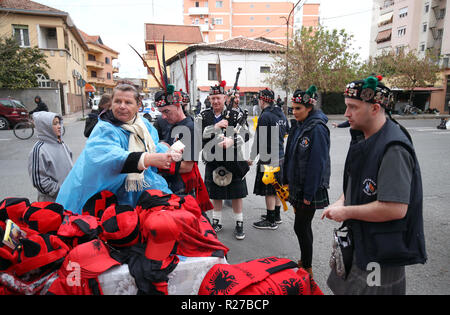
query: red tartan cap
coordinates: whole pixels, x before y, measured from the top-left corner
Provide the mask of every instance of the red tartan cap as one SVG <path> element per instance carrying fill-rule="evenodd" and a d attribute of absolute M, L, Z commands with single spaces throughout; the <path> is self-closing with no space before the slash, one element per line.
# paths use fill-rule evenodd
<path fill-rule="evenodd" d="M 109 244 L 113 246 L 122 247 L 131 246 L 139 242 L 140 238 L 140 233 L 139 218 L 137 213 L 131 206 L 125 205 L 112 205 L 106 209 L 102 215 L 100 223 L 103 230 L 101 237 Z"/>
<path fill-rule="evenodd" d="M 118 204 L 117 198 L 115 194 L 107 190 L 104 190 L 95 194 L 87 200 L 82 210 L 82 214 L 90 215 L 96 217 L 100 219 L 106 208 L 114 204 Z"/>
<path fill-rule="evenodd" d="M 57 235 L 66 238 L 76 238 L 85 239 L 85 241 L 89 241 L 93 239 L 98 236 L 101 232 L 101 227 L 99 226 L 99 222 L 98 218 L 88 215 L 66 215 L 63 221 L 58 230 Z"/>
<path fill-rule="evenodd" d="M 15 273 L 19 276 L 23 275 L 31 271 L 57 261 L 62 258 L 65 257 L 69 250 L 66 244 L 56 236 L 48 234 L 35 234 L 21 240 L 21 247 L 18 251 L 18 263 L 14 266 Z"/>
<path fill-rule="evenodd" d="M 8 218 L 18 225 L 22 225 L 22 218 L 23 214 L 31 204 L 27 198 L 17 198 L 11 197 L 13 198 L 6 198 L 0 202 L 0 221 L 5 222 Z"/>
<path fill-rule="evenodd" d="M 86 277 L 93 277 L 104 272 L 113 266 L 120 265 L 120 262 L 116 261 L 111 257 L 107 248 L 101 240 L 97 239 L 79 245 L 72 249 L 68 254 L 63 264 L 62 268 L 66 268 L 66 270 L 69 270 L 68 265 L 70 263 L 78 263 L 83 273 Z"/>
<path fill-rule="evenodd" d="M 22 220 L 28 227 L 41 233 L 46 234 L 44 233 L 56 234 L 61 224 L 64 217 L 64 207 L 58 203 L 50 202 L 33 202 L 23 214 Z"/>

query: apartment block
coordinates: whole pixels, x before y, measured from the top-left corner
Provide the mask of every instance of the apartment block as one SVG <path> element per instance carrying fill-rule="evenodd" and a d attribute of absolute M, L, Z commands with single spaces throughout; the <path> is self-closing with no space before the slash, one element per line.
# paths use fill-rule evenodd
<path fill-rule="evenodd" d="M 118 52 L 105 45 L 99 35 L 89 35 L 80 30 L 80 32 L 88 47 L 86 54 L 86 60 L 87 76 L 85 80 L 90 84 L 85 89 L 90 92 L 97 92 L 100 96 L 104 93 L 112 94 L 112 91 L 115 85 L 113 74 L 119 72 L 118 67 L 113 65 L 113 61 L 117 59 L 119 54 Z"/>
<path fill-rule="evenodd" d="M 422 87 L 423 93 L 429 93 L 429 101 L 430 107 L 438 108 L 441 111 L 448 111 L 450 99 L 450 71 L 449 67 L 450 51 L 450 0 L 374 0 L 372 19 L 371 37 L 370 44 L 370 56 L 376 56 L 380 55 L 385 51 L 390 51 L 399 52 L 402 50 L 415 50 L 419 56 L 424 56 L 427 50 L 431 50 L 437 55 L 441 56 L 440 61 L 442 68 L 442 80 L 434 87 Z"/>
<path fill-rule="evenodd" d="M 185 49 L 188 45 L 202 43 L 203 40 L 200 29 L 198 25 L 173 25 L 165 24 L 145 23 L 145 47 L 146 51 L 143 57 L 146 61 L 152 72 L 156 74 L 157 78 L 161 78 L 161 74 L 159 70 L 157 55 L 159 58 L 159 62 L 162 68 L 162 44 L 164 38 L 165 56 L 166 60 Z M 143 91 L 146 93 L 152 93 L 158 90 L 159 88 L 156 81 L 148 70 L 147 84 Z M 168 75 L 170 72 L 170 66 L 167 70 Z"/>
<path fill-rule="evenodd" d="M 288 29 L 291 36 L 295 26 L 299 25 L 316 26 L 319 22 L 319 13 L 320 1 L 306 1 L 303 5 L 299 5 L 297 10 L 293 10 L 295 1 L 283 0 L 262 1 L 258 0 L 251 1 L 245 0 L 183 0 L 184 25 L 199 25 L 205 42 L 212 42 L 221 41 L 240 36 L 251 38 L 257 38 L 262 37 L 285 44 Z M 289 23 L 286 22 L 289 16 Z"/>

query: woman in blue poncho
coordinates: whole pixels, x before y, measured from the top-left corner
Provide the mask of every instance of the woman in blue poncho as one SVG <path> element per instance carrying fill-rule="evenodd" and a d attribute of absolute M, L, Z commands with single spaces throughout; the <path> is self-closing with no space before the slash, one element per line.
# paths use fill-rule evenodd
<path fill-rule="evenodd" d="M 157 174 L 157 168 L 164 169 L 169 167 L 176 157 L 167 152 L 168 147 L 159 143 L 157 131 L 146 119 L 142 119 L 138 114 L 139 94 L 133 86 L 126 84 L 120 84 L 113 90 L 111 109 L 100 115 L 99 120 L 86 143 L 85 147 L 60 189 L 56 202 L 62 204 L 64 208 L 75 213 L 81 213 L 83 206 L 91 196 L 103 190 L 108 190 L 116 194 L 119 204 L 127 204 L 134 207 L 141 193 L 147 189 L 156 189 L 171 193 L 164 178 Z"/>

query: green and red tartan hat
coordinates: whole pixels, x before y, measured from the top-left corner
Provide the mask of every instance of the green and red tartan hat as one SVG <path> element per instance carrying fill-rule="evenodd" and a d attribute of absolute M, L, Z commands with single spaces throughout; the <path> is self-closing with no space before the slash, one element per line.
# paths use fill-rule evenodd
<path fill-rule="evenodd" d="M 222 80 L 219 85 L 211 86 L 210 89 L 209 95 L 213 95 L 226 94 L 226 89 L 225 91 L 226 85 L 226 81 L 224 80 Z"/>
<path fill-rule="evenodd" d="M 306 106 L 313 106 L 317 103 L 317 99 L 318 95 L 317 94 L 317 89 L 315 85 L 311 85 L 308 89 L 308 90 L 304 91 L 300 89 L 297 89 L 294 93 L 292 98 L 292 102 L 295 103 L 302 104 Z"/>
<path fill-rule="evenodd" d="M 348 83 L 344 92 L 345 97 L 364 101 L 370 103 L 377 103 L 384 107 L 388 106 L 391 100 L 392 96 L 391 90 L 381 83 L 383 76 L 371 76 L 363 80 L 359 80 Z"/>

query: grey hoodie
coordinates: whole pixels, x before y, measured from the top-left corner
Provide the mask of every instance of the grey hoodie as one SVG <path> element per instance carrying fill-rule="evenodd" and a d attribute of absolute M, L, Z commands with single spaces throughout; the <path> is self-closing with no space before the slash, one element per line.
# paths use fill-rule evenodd
<path fill-rule="evenodd" d="M 38 191 L 38 196 L 37 201 L 55 201 L 61 185 L 73 166 L 72 157 L 72 153 L 64 142 L 60 143 L 52 128 L 53 119 L 58 116 L 62 123 L 62 118 L 59 114 L 41 111 L 33 114 L 33 117 L 37 133 L 38 141 L 34 146 L 29 155 L 28 162 L 28 171 L 33 185 Z"/>

